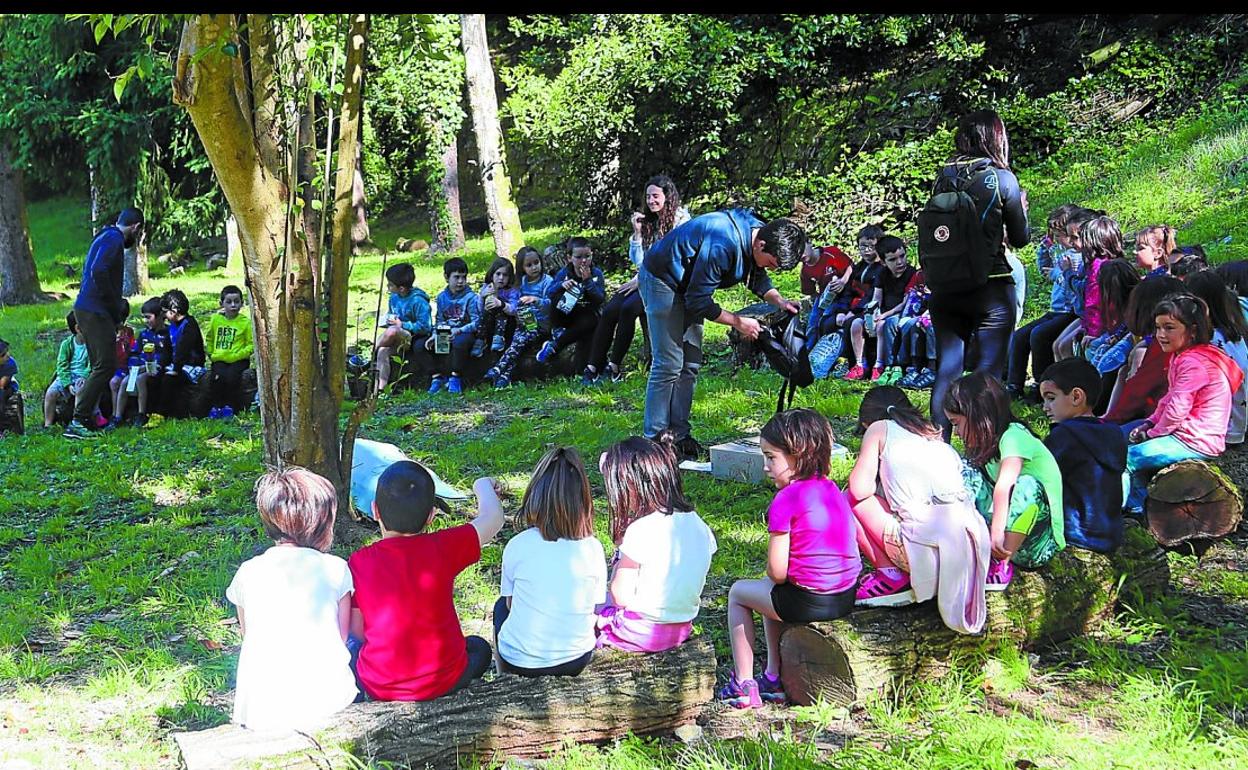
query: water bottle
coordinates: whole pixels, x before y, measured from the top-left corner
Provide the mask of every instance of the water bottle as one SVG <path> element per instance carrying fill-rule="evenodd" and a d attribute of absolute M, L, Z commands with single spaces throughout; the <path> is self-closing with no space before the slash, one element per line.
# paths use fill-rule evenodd
<path fill-rule="evenodd" d="M 148 375 L 155 375 L 158 371 L 158 366 L 156 360 L 155 353 L 156 347 L 154 342 L 146 342 L 143 347 L 143 357 L 145 370 Z"/>

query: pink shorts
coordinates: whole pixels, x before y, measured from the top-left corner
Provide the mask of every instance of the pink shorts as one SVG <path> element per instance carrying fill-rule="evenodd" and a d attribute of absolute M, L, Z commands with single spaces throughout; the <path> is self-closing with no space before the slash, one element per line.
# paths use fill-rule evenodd
<path fill-rule="evenodd" d="M 646 619 L 640 614 L 608 604 L 600 611 L 597 622 L 597 647 L 611 647 L 628 652 L 653 653 L 672 649 L 683 643 L 692 632 L 692 622 L 674 623 L 657 623 Z"/>

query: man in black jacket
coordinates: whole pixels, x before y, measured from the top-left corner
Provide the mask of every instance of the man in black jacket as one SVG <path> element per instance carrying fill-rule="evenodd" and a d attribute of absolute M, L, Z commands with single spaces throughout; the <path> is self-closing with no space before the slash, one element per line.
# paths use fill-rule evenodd
<path fill-rule="evenodd" d="M 115 343 L 117 326 L 124 320 L 122 289 L 125 249 L 132 247 L 139 241 L 144 225 L 144 216 L 138 208 L 126 208 L 120 214 L 116 224 L 103 227 L 91 243 L 84 265 L 79 293 L 74 305 L 74 313 L 80 330 L 86 341 L 91 370 L 76 398 L 73 420 L 62 434 L 70 438 L 87 438 L 93 435 L 88 425 L 101 396 L 107 391 L 109 382 L 116 365 Z"/>

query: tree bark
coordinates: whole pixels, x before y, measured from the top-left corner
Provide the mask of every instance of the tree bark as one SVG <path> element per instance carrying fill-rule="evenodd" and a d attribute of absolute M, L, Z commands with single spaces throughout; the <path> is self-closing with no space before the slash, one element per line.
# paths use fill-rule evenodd
<path fill-rule="evenodd" d="M 239 238 L 237 220 L 231 214 L 226 221 L 227 260 L 226 269 L 227 275 L 236 276 L 242 276 L 244 269 L 241 244 Z"/>
<path fill-rule="evenodd" d="M 367 202 L 362 166 L 361 156 L 358 151 L 353 175 L 352 194 L 353 221 L 351 228 L 351 238 L 353 253 L 358 253 L 360 247 L 371 242 L 371 231 L 368 223 L 366 206 Z M 362 142 L 357 143 L 362 149 Z"/>
<path fill-rule="evenodd" d="M 806 706 L 821 697 L 837 703 L 859 702 L 869 696 L 887 692 L 911 678 L 930 679 L 947 671 L 954 657 L 1011 646 L 1028 648 L 1066 639 L 1092 630 L 1113 612 L 1121 582 L 1148 597 L 1164 593 L 1169 581 L 1168 561 L 1151 536 L 1139 526 L 1131 525 L 1120 551 L 1108 556 L 1071 548 L 1061 551 L 1042 571 L 1017 571 L 1007 591 L 988 594 L 988 621 L 981 635 L 960 635 L 945 627 L 933 601 L 897 609 L 873 608 L 855 611 L 843 619 L 807 625 L 788 626 L 781 636 L 782 680 L 790 700 Z"/>
<path fill-rule="evenodd" d="M 432 193 L 429 207 L 432 238 L 433 242 L 430 247 L 431 253 L 457 252 L 465 249 L 465 239 L 460 201 L 458 166 L 457 132 L 452 132 L 450 136 L 445 138 L 446 144 L 441 157 L 443 171 L 441 183 Z"/>
<path fill-rule="evenodd" d="M 479 14 L 461 14 L 462 44 L 465 56 L 465 70 L 475 136 L 478 149 L 479 169 L 487 211 L 487 217 L 495 244 L 496 256 L 509 259 L 524 243 L 518 210 L 512 198 L 511 183 L 507 172 L 502 136 L 497 113 L 497 100 L 494 75 L 489 55 L 484 16 Z"/>
<path fill-rule="evenodd" d="M 297 754 L 279 762 L 283 768 L 327 767 L 322 746 L 347 743 L 360 758 L 415 767 L 452 767 L 466 754 L 482 758 L 543 756 L 566 742 L 602 742 L 633 734 L 669 733 L 680 726 L 694 722 L 712 697 L 715 679 L 715 650 L 707 637 L 701 636 L 670 652 L 648 655 L 596 652 L 594 661 L 577 677 L 544 677 L 533 679 L 506 674 L 489 683 L 477 681 L 455 694 L 424 702 L 371 702 L 353 705 L 335 717 L 334 725 L 315 743 L 304 735 L 258 736 L 234 725 L 174 735 L 187 770 L 215 770 L 246 765 L 261 758 Z"/>
<path fill-rule="evenodd" d="M 37 303 L 48 299 L 41 288 L 31 246 L 22 171 L 10 165 L 7 148 L 0 144 L 0 305 Z"/>
<path fill-rule="evenodd" d="M 146 241 L 142 240 L 134 247 L 125 249 L 125 259 L 123 281 L 123 295 L 129 297 L 145 293 L 149 290 L 148 255 Z"/>
<path fill-rule="evenodd" d="M 1149 530 L 1163 547 L 1174 547 L 1189 541 L 1224 537 L 1235 530 L 1242 520 L 1243 498 L 1240 489 L 1216 466 L 1197 460 L 1185 460 L 1158 471 L 1149 484 L 1145 507 Z"/>

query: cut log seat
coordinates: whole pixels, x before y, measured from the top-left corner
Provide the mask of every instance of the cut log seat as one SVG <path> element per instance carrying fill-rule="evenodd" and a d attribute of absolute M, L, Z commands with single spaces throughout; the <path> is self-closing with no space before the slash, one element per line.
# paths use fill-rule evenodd
<path fill-rule="evenodd" d="M 491 682 L 477 681 L 458 693 L 422 703 L 372 702 L 352 705 L 335 717 L 332 725 L 312 739 L 298 734 L 267 736 L 232 725 L 173 735 L 187 770 L 212 770 L 252 766 L 262 759 L 266 766 L 293 768 L 338 766 L 322 747 L 344 746 L 357 757 L 372 761 L 389 761 L 412 767 L 453 767 L 461 756 L 474 755 L 487 761 L 504 756 L 528 757 L 545 755 L 564 742 L 603 742 L 631 734 L 669 733 L 695 721 L 713 697 L 716 665 L 713 646 L 703 635 L 670 652 L 638 656 L 601 649 L 580 676 L 529 679 L 505 674 Z"/>
<path fill-rule="evenodd" d="M 1119 591 L 1120 579 L 1149 597 L 1164 592 L 1170 579 L 1167 558 L 1144 528 L 1129 522 L 1123 547 L 1110 556 L 1069 548 L 1061 552 L 1041 571 L 1017 570 L 1007 591 L 988 594 L 988 620 L 983 634 L 962 636 L 945 627 L 933 601 L 901 608 L 866 608 L 834 621 L 786 627 L 781 638 L 782 681 L 792 702 L 805 705 L 821 697 L 842 704 L 860 701 L 871 695 L 886 692 L 906 679 L 940 676 L 956 656 L 983 652 L 1006 646 L 1029 648 L 1086 633 L 1112 613 Z"/>
<path fill-rule="evenodd" d="M 1242 519 L 1243 496 L 1236 484 L 1218 466 L 1198 460 L 1184 460 L 1159 471 L 1149 483 L 1145 510 L 1149 530 L 1163 547 L 1172 548 L 1191 541 L 1202 541 L 1223 537 L 1234 531 Z"/>

